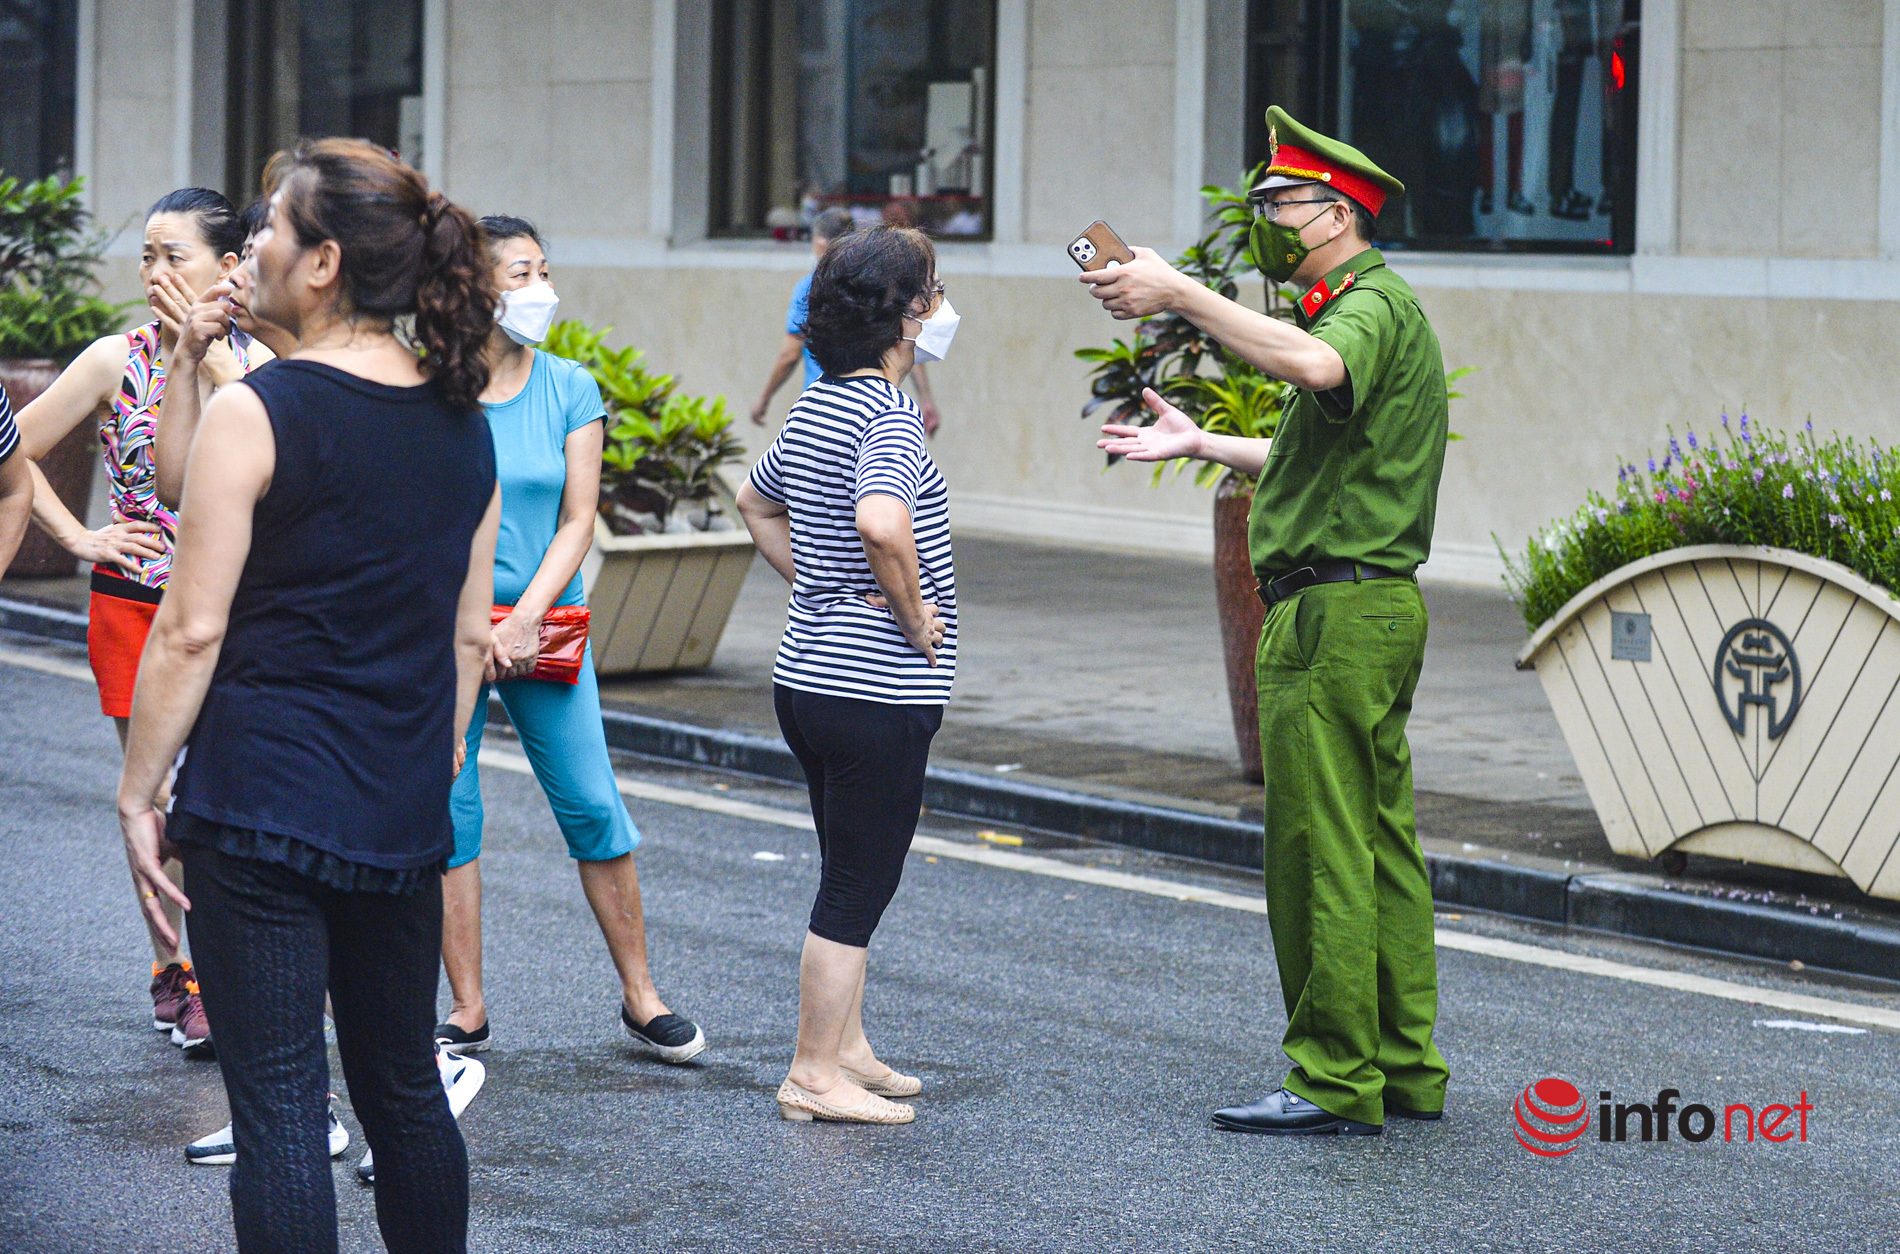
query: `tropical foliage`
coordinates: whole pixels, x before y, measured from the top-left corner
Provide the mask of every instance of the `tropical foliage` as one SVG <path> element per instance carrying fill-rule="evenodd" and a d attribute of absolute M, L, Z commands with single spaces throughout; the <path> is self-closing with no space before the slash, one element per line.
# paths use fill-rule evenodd
<path fill-rule="evenodd" d="M 652 373 L 643 365 L 644 354 L 632 347 L 611 350 L 604 342 L 612 327 L 596 331 L 576 319 L 556 323 L 541 347 L 547 352 L 581 362 L 599 383 L 609 416 L 603 451 L 600 511 L 612 532 L 623 535 L 684 529 L 694 506 L 706 525 L 720 515 L 717 469 L 741 459 L 745 447 L 732 431 L 732 419 L 723 397 L 707 398 L 679 394 L 677 377 Z"/>
<path fill-rule="evenodd" d="M 1533 630 L 1587 586 L 1631 561 L 1673 548 L 1703 544 L 1763 545 L 1784 548 L 1835 561 L 1900 594 L 1900 452 L 1838 436 L 1816 439 L 1810 422 L 1795 436 L 1752 427 L 1746 414 L 1734 425 L 1725 413 L 1711 438 L 1671 436 L 1663 458 L 1648 457 L 1646 470 L 1629 463 L 1619 468 L 1619 485 L 1612 497 L 1593 492 L 1578 513 L 1551 525 L 1533 537 L 1522 557 L 1506 556 L 1507 584 Z"/>
<path fill-rule="evenodd" d="M 94 340 L 116 329 L 131 305 L 114 305 L 100 297 L 96 271 L 108 241 L 105 235 L 88 231 L 90 215 L 82 203 L 83 181 L 50 177 L 23 184 L 16 178 L 0 175 L 0 357 L 48 357 L 64 362 Z"/>

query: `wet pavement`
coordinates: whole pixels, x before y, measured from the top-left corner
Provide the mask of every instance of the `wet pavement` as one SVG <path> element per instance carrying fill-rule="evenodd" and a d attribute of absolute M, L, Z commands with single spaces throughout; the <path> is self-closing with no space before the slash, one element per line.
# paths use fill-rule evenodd
<path fill-rule="evenodd" d="M 1436 1125 L 1397 1124 L 1379 1139 L 1278 1140 L 1219 1133 L 1206 1122 L 1210 1107 L 1257 1095 L 1277 1079 L 1283 1016 L 1261 915 L 914 853 L 873 950 L 866 1022 L 886 1058 L 925 1079 L 918 1123 L 888 1130 L 782 1123 L 771 1101 L 795 1032 L 797 955 L 816 874 L 810 833 L 699 808 L 737 798 L 796 811 L 796 789 L 627 760 L 622 772 L 682 789 L 690 806 L 633 800 L 657 978 L 677 1009 L 702 1021 L 712 1045 L 700 1065 L 672 1070 L 642 1059 L 615 1025 L 616 982 L 547 807 L 531 777 L 485 769 L 489 991 L 496 1034 L 488 1084 L 463 1119 L 472 1165 L 472 1249 L 502 1251 L 1552 1250 L 1889 1250 L 1900 1227 L 1900 1033 L 1827 1031 L 1840 1024 L 1691 993 L 1441 948 L 1441 1043 L 1454 1071 L 1448 1118 Z M 229 1249 L 224 1171 L 186 1166 L 181 1145 L 226 1119 L 215 1066 L 188 1062 L 147 1027 L 147 956 L 111 817 L 118 748 L 87 684 L 0 664 L 0 880 L 8 902 L 0 993 L 0 1247 L 22 1251 Z M 1807 1142 L 1583 1142 L 1554 1162 L 1527 1155 L 1511 1134 L 1513 1101 L 1531 1081 L 1554 1074 L 1633 1103 L 1679 1088 L 1681 1104 L 1811 1102 Z M 1441 915 L 1441 927 L 1581 955 L 1897 1010 L 1900 989 L 1470 915 Z M 1251 876 L 1029 834 L 1042 856 L 1258 896 Z M 335 1170 L 346 1251 L 378 1249 L 369 1194 L 352 1183 L 355 1146 Z M 977 841 L 974 827 L 928 817 L 925 830 L 946 841 Z"/>

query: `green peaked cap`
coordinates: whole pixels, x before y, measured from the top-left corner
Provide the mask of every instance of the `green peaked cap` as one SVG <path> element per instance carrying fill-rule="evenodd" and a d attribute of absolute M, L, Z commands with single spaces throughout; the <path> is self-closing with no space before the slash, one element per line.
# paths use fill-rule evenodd
<path fill-rule="evenodd" d="M 1404 195 L 1404 185 L 1354 147 L 1320 133 L 1300 123 L 1278 105 L 1269 108 L 1266 115 L 1271 153 L 1263 179 L 1253 190 L 1263 190 L 1292 181 L 1323 182 L 1352 197 L 1377 215 L 1389 195 Z"/>

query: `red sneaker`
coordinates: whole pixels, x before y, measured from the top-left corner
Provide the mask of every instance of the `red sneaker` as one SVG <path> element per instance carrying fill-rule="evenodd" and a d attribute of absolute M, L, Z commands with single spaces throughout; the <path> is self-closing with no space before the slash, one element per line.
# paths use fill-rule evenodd
<path fill-rule="evenodd" d="M 187 1058 L 204 1059 L 215 1057 L 211 1041 L 211 1033 L 196 979 L 188 981 L 186 997 L 171 1035 L 172 1044 L 182 1046 Z"/>
<path fill-rule="evenodd" d="M 191 979 L 189 963 L 174 963 L 161 968 L 155 961 L 150 989 L 153 1001 L 153 1030 L 163 1032 L 174 1031 L 188 995 L 187 986 Z"/>

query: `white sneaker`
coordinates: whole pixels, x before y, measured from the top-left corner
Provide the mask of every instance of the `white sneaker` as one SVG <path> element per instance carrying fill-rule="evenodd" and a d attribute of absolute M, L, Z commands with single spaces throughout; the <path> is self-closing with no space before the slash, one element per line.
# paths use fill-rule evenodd
<path fill-rule="evenodd" d="M 486 1073 L 484 1065 L 475 1059 L 452 1054 L 437 1046 L 436 1060 L 452 1116 L 458 1119 L 485 1083 Z M 375 1176 L 372 1150 L 366 1150 L 356 1169 L 359 1180 L 366 1185 L 373 1185 Z"/>
<path fill-rule="evenodd" d="M 236 1156 L 232 1127 L 228 1122 L 223 1128 L 188 1145 L 185 1151 L 188 1162 L 194 1165 L 218 1166 L 234 1164 Z M 328 1149 L 332 1159 L 341 1156 L 350 1144 L 350 1135 L 338 1117 L 335 1106 L 336 1098 L 331 1094 L 330 1101 L 328 1132 Z"/>

